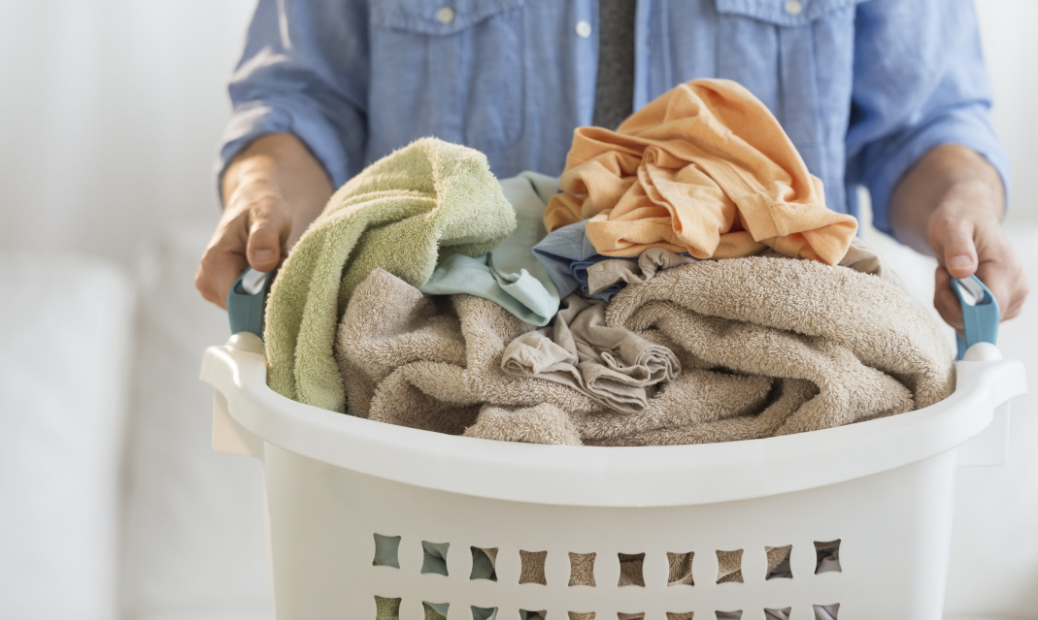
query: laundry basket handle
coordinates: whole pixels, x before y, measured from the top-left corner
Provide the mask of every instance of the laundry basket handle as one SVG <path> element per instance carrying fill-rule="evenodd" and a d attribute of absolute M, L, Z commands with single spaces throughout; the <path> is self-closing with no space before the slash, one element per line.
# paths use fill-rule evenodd
<path fill-rule="evenodd" d="M 962 360 L 967 349 L 976 343 L 985 342 L 996 344 L 1000 315 L 1000 310 L 997 301 L 980 279 L 974 275 L 967 278 L 951 278 L 951 286 L 959 300 L 963 316 L 965 337 L 957 334 L 957 359 Z"/>
<path fill-rule="evenodd" d="M 250 332 L 263 339 L 263 318 L 266 295 L 268 291 L 276 273 L 276 269 L 270 272 L 261 272 L 248 267 L 234 284 L 228 294 L 226 302 L 232 335 L 243 332 Z"/>

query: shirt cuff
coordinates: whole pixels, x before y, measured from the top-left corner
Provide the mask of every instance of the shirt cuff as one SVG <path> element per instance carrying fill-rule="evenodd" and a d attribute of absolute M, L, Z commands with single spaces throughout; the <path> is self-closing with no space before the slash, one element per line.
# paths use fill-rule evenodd
<path fill-rule="evenodd" d="M 215 164 L 217 193 L 222 202 L 222 180 L 228 166 L 235 157 L 252 142 L 261 136 L 276 133 L 290 133 L 299 138 L 311 152 L 322 166 L 336 189 L 347 181 L 347 156 L 334 127 L 319 111 L 308 109 L 295 102 L 269 99 L 261 101 L 246 102 L 236 106 L 235 113 L 225 131 Z"/>
<path fill-rule="evenodd" d="M 884 233 L 894 236 L 889 214 L 889 202 L 895 187 L 906 172 L 923 156 L 933 148 L 946 144 L 956 144 L 972 149 L 984 157 L 1001 176 L 1008 206 L 1009 181 L 1009 162 L 988 115 L 979 105 L 954 109 L 916 127 L 894 135 L 871 147 L 868 159 L 875 163 L 862 179 L 870 193 L 873 210 L 873 225 Z"/>

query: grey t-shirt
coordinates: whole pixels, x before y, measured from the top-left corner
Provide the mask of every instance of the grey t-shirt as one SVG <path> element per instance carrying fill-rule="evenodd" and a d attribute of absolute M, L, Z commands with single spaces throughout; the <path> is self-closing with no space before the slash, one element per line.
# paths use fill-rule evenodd
<path fill-rule="evenodd" d="M 633 112 L 634 68 L 634 27 L 636 0 L 599 0 L 599 25 L 598 29 L 599 57 L 596 85 L 593 124 L 605 128 L 614 129 Z"/>

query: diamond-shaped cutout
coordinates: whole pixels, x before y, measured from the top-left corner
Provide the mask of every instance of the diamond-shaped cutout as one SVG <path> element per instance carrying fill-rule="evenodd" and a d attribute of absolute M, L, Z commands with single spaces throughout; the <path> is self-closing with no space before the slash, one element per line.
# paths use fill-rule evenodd
<path fill-rule="evenodd" d="M 519 579 L 519 584 L 530 583 L 535 583 L 543 585 L 547 585 L 545 574 L 545 564 L 547 555 L 547 551 L 529 552 L 531 551 L 520 550 L 521 567 L 521 571 Z"/>
<path fill-rule="evenodd" d="M 472 606 L 471 607 L 472 616 L 473 620 L 497 620 L 497 608 L 483 608 Z"/>
<path fill-rule="evenodd" d="M 470 580 L 481 579 L 486 579 L 492 581 L 497 581 L 495 563 L 496 565 L 497 548 L 480 548 L 473 546 L 470 547 L 472 556 L 472 567 L 470 575 Z"/>
<path fill-rule="evenodd" d="M 388 566 L 396 568 L 400 568 L 398 554 L 401 536 L 386 536 L 374 533 L 375 553 L 372 566 Z"/>
<path fill-rule="evenodd" d="M 829 572 L 842 572 L 840 560 L 840 553 L 841 539 L 837 539 L 833 541 L 823 542 L 814 542 L 816 553 L 816 565 L 815 574 L 819 574 Z"/>
<path fill-rule="evenodd" d="M 694 586 L 692 571 L 692 563 L 694 556 L 694 552 L 679 553 L 667 552 L 669 568 L 668 586 L 685 585 Z"/>
<path fill-rule="evenodd" d="M 448 576 L 447 561 L 447 555 L 449 548 L 449 543 L 434 543 L 427 541 L 422 541 L 423 553 L 423 563 L 421 569 L 421 573 L 427 573 L 438 574 Z"/>
<path fill-rule="evenodd" d="M 741 567 L 743 552 L 742 548 L 737 550 L 729 551 L 718 550 L 716 552 L 718 563 L 718 575 L 717 584 L 728 583 L 744 583 Z"/>
<path fill-rule="evenodd" d="M 766 576 L 766 580 L 781 578 L 792 578 L 791 563 L 791 557 L 792 545 L 777 547 L 766 546 L 765 549 L 768 565 L 768 570 Z"/>
<path fill-rule="evenodd" d="M 425 620 L 446 620 L 448 615 L 449 603 L 431 603 L 423 601 L 422 603 L 425 613 Z"/>
<path fill-rule="evenodd" d="M 402 598 L 385 598 L 376 595 L 374 598 L 376 606 L 376 620 L 399 620 L 399 611 Z"/>
<path fill-rule="evenodd" d="M 568 586 L 587 586 L 596 587 L 594 572 L 594 563 L 597 554 L 593 552 L 585 554 L 570 552 L 569 554 L 571 573 Z"/>
<path fill-rule="evenodd" d="M 619 553 L 618 556 L 620 564 L 620 574 L 618 586 L 634 586 L 645 587 L 643 571 L 645 553 L 629 554 Z"/>

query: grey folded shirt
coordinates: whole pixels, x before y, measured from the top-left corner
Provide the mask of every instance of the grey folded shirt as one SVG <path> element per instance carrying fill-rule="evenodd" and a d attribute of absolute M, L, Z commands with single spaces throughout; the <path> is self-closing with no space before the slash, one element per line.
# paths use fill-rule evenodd
<path fill-rule="evenodd" d="M 637 262 L 621 259 L 612 259 L 599 262 L 587 268 L 588 289 L 592 294 L 611 288 L 622 282 L 629 284 L 643 284 L 652 278 L 657 272 L 677 266 L 692 263 L 698 260 L 690 256 L 677 254 L 663 248 L 649 248 L 639 255 Z"/>
<path fill-rule="evenodd" d="M 520 376 L 533 376 L 567 385 L 585 393 L 596 401 L 616 411 L 634 413 L 645 411 L 652 386 L 675 379 L 680 374 L 680 364 L 672 351 L 666 347 L 651 342 L 629 330 L 605 325 L 605 302 L 586 300 L 577 293 L 566 298 L 553 326 L 524 334 L 512 341 L 505 349 L 502 356 L 502 369 L 507 373 Z"/>

